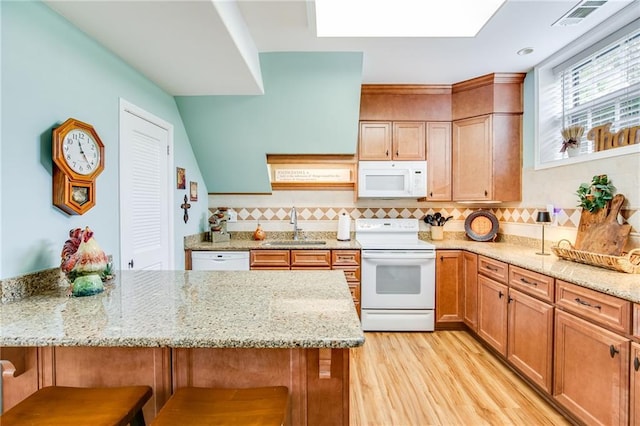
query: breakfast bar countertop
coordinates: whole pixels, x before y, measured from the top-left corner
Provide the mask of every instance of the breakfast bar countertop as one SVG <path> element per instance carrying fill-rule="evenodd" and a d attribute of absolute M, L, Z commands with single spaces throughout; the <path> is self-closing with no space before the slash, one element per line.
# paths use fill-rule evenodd
<path fill-rule="evenodd" d="M 65 288 L 59 287 L 55 290 L 0 305 L 0 346 L 72 346 L 220 348 L 346 348 L 362 346 L 364 337 L 343 271 L 118 271 L 115 278 L 101 294 L 85 297 L 67 297 Z"/>

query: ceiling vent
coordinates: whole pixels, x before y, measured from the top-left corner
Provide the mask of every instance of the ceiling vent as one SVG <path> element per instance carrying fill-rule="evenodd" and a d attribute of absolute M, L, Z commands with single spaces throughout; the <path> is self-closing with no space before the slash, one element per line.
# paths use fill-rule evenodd
<path fill-rule="evenodd" d="M 607 0 L 583 0 L 576 5 L 558 20 L 551 25 L 554 26 L 567 26 L 579 24 L 585 18 L 607 2 Z"/>

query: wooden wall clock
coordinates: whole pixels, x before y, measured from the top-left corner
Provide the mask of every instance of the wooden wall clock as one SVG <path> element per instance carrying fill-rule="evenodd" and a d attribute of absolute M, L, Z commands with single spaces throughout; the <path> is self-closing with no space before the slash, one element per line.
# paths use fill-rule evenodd
<path fill-rule="evenodd" d="M 61 125 L 53 130 L 52 143 L 53 175 L 53 204 L 66 213 L 76 215 L 82 215 L 94 206 L 96 202 L 95 184 L 97 176 L 104 170 L 104 146 L 92 125 L 70 118 Z"/>

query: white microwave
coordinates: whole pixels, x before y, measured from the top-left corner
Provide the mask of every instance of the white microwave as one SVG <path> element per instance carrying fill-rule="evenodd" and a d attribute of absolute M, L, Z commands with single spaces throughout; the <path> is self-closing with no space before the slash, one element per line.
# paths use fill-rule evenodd
<path fill-rule="evenodd" d="M 426 197 L 427 191 L 427 161 L 360 161 L 358 164 L 358 197 L 363 198 L 419 198 Z"/>

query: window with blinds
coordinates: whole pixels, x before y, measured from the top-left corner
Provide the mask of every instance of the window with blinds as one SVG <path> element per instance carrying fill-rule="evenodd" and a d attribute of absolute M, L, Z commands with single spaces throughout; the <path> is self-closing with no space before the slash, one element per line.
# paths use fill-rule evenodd
<path fill-rule="evenodd" d="M 594 142 L 587 139 L 588 130 L 611 122 L 611 132 L 630 127 L 640 125 L 640 29 L 635 29 L 587 55 L 577 55 L 577 60 L 570 60 L 553 69 L 553 84 L 546 93 L 555 105 L 551 107 L 556 115 L 552 121 L 559 127 L 549 134 L 558 135 L 539 142 L 539 158 L 541 163 L 556 161 L 566 157 L 567 153 L 559 152 L 562 145 L 561 129 L 574 125 L 580 125 L 585 129 L 580 142 L 580 154 L 594 153 Z"/>

